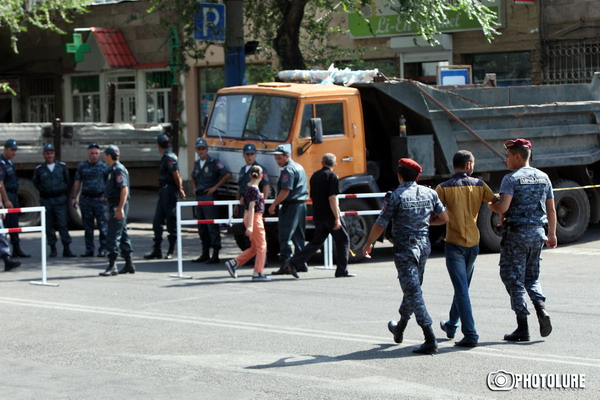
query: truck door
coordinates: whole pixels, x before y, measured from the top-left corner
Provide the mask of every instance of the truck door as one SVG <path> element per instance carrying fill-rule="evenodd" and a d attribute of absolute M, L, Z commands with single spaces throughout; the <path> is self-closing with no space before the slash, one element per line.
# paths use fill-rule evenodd
<path fill-rule="evenodd" d="M 302 147 L 306 149 L 302 155 L 294 154 L 293 158 L 302 164 L 309 175 L 313 172 L 321 168 L 321 156 L 326 153 L 332 153 L 336 155 L 337 159 L 337 166 L 335 171 L 340 178 L 357 173 L 355 170 L 354 159 L 353 145 L 351 133 L 346 125 L 347 118 L 346 103 L 342 101 L 337 102 L 317 103 L 304 104 L 298 144 Z M 323 143 L 310 145 L 310 118 L 320 118 L 322 122 L 323 132 Z"/>

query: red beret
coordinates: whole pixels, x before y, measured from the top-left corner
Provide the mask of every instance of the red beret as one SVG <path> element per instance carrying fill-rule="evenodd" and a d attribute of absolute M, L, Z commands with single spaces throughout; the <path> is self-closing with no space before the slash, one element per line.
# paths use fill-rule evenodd
<path fill-rule="evenodd" d="M 504 145 L 506 149 L 510 149 L 512 148 L 521 146 L 524 147 L 532 148 L 532 145 L 530 141 L 526 139 L 520 138 L 519 139 L 515 139 L 507 141 Z"/>
<path fill-rule="evenodd" d="M 411 159 L 407 158 L 402 158 L 398 160 L 398 166 L 401 167 L 405 167 L 417 171 L 419 174 L 422 173 L 422 167 L 415 161 Z"/>

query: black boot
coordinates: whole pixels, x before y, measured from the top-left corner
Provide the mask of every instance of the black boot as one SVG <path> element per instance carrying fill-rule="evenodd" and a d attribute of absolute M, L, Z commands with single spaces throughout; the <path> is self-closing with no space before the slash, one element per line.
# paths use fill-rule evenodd
<path fill-rule="evenodd" d="M 504 334 L 504 340 L 511 341 L 528 341 L 530 340 L 527 317 L 521 317 L 517 316 L 517 327 L 515 331 L 509 334 Z"/>
<path fill-rule="evenodd" d="M 72 253 L 70 249 L 70 245 L 68 244 L 63 244 L 63 257 L 67 257 L 69 258 L 76 257 L 76 255 Z"/>
<path fill-rule="evenodd" d="M 116 265 L 116 257 L 112 255 L 109 259 L 109 264 L 105 271 L 98 274 L 101 276 L 110 276 L 117 275 L 118 271 Z"/>
<path fill-rule="evenodd" d="M 56 245 L 50 245 L 50 252 L 49 257 L 54 258 L 52 257 L 57 257 L 57 252 Z"/>
<path fill-rule="evenodd" d="M 545 309 L 545 305 L 544 301 L 539 303 L 535 303 L 534 306 L 536 310 L 537 317 L 540 325 L 540 334 L 543 338 L 549 336 L 552 331 L 552 327 L 549 315 Z"/>
<path fill-rule="evenodd" d="M 128 256 L 124 256 L 125 264 L 125 266 L 117 273 L 122 274 L 128 274 L 126 273 L 134 274 L 135 272 L 135 267 L 133 263 L 132 262 L 131 255 L 126 255 Z"/>
<path fill-rule="evenodd" d="M 144 258 L 149 260 L 152 259 L 162 259 L 162 251 L 160 245 L 154 245 L 153 251 L 150 253 L 143 256 Z"/>
<path fill-rule="evenodd" d="M 407 325 L 408 321 L 408 320 L 400 318 L 402 319 L 397 323 L 394 321 L 389 321 L 388 324 L 388 328 L 389 330 L 393 335 L 394 342 L 399 344 L 402 343 L 403 339 L 403 333 Z"/>
<path fill-rule="evenodd" d="M 206 264 L 218 264 L 220 263 L 219 256 L 219 248 L 213 248 L 213 253 L 211 258 L 207 261 L 206 260 Z"/>
<path fill-rule="evenodd" d="M 422 327 L 423 333 L 424 333 L 425 341 L 423 344 L 413 351 L 413 353 L 422 354 L 434 354 L 438 352 L 438 347 L 434 332 L 431 325 L 427 325 Z"/>
<path fill-rule="evenodd" d="M 82 257 L 93 257 L 94 255 L 94 254 L 93 250 L 86 250 L 86 252 L 85 253 L 80 255 Z"/>
<path fill-rule="evenodd" d="M 200 263 L 206 261 L 210 259 L 209 250 L 209 248 L 205 248 L 200 256 L 192 261 L 194 263 Z"/>
<path fill-rule="evenodd" d="M 6 272 L 16 268 L 20 266 L 21 264 L 20 262 L 11 260 L 11 258 L 9 254 L 5 254 L 0 257 L 4 260 L 5 269 L 4 269 Z"/>
<path fill-rule="evenodd" d="M 31 255 L 24 253 L 20 247 L 20 244 L 14 244 L 13 247 L 12 257 L 28 258 L 32 256 Z"/>
<path fill-rule="evenodd" d="M 165 259 L 172 259 L 173 257 L 174 252 L 175 248 L 175 242 L 171 243 L 169 243 L 169 247 L 167 253 L 165 257 Z"/>

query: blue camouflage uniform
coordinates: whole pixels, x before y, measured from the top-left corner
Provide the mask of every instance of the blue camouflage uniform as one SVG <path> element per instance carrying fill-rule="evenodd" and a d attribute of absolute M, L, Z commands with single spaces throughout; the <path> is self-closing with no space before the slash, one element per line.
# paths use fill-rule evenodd
<path fill-rule="evenodd" d="M 104 194 L 106 177 L 109 169 L 108 165 L 101 161 L 93 164 L 88 161 L 84 161 L 79 164 L 75 174 L 74 181 L 81 181 L 81 194 L 79 200 L 82 216 L 85 235 L 85 239 L 86 253 L 94 253 L 94 223 L 97 223 L 99 234 L 99 253 L 106 251 L 107 215 L 107 208 L 106 201 L 102 198 Z"/>
<path fill-rule="evenodd" d="M 178 163 L 178 159 L 174 152 L 170 149 L 166 149 L 162 156 L 159 167 L 159 197 L 156 208 L 153 221 L 154 241 L 155 248 L 160 249 L 162 241 L 163 225 L 166 221 L 169 245 L 174 246 L 176 242 L 176 205 L 179 198 L 179 191 L 177 186 L 173 177 L 173 173 L 179 171 Z"/>
<path fill-rule="evenodd" d="M 532 167 L 523 167 L 503 177 L 500 192 L 513 196 L 509 209 L 505 214 L 506 220 L 503 225 L 503 237 L 500 258 L 500 276 L 511 299 L 511 307 L 518 317 L 525 317 L 529 314 L 525 297 L 526 290 L 534 305 L 545 301 L 539 281 L 541 249 L 547 237 L 543 226 L 548 223 L 546 205 L 546 200 L 554 197 L 551 181 L 545 173 Z"/>
<path fill-rule="evenodd" d="M 19 185 L 13 162 L 5 158 L 2 153 L 0 156 L 0 181 L 3 181 L 7 195 L 14 208 L 18 208 L 20 207 L 17 194 Z M 6 228 L 15 228 L 19 226 L 19 213 L 12 213 L 6 215 L 4 222 Z M 19 246 L 20 244 L 19 233 L 11 233 L 10 236 L 11 242 L 13 246 Z"/>
<path fill-rule="evenodd" d="M 403 294 L 403 299 L 399 311 L 402 319 L 408 320 L 414 312 L 418 324 L 423 327 L 431 325 L 432 321 L 425 306 L 421 288 L 425 265 L 431 250 L 429 238 L 429 224 L 431 216 L 443 213 L 445 209 L 436 192 L 429 188 L 419 185 L 415 182 L 406 182 L 399 185 L 395 192 L 390 192 L 386 195 L 381 213 L 375 223 L 385 228 L 391 221 L 394 247 L 394 260 Z"/>
<path fill-rule="evenodd" d="M 305 246 L 305 230 L 307 210 L 306 203 L 308 196 L 308 181 L 304 168 L 299 164 L 290 159 L 286 165 L 282 168 L 277 185 L 278 191 L 285 190 L 291 190 L 287 197 L 281 204 L 278 216 L 279 220 L 278 227 L 278 232 L 280 248 L 280 260 L 286 261 L 293 256 L 292 247 L 292 242 L 296 253 L 302 251 Z"/>
<path fill-rule="evenodd" d="M 223 163 L 217 159 L 213 158 L 209 155 L 201 167 L 201 159 L 195 161 L 192 177 L 194 180 L 196 191 L 196 201 L 214 201 L 216 196 L 204 194 L 206 190 L 216 185 L 223 176 L 230 172 Z M 217 249 L 221 249 L 221 241 L 219 225 L 215 224 L 198 224 L 198 230 L 204 252 L 210 248 Z M 216 206 L 198 206 L 196 209 L 198 219 L 217 219 L 219 214 Z"/>
<path fill-rule="evenodd" d="M 127 230 L 127 220 L 129 204 L 129 195 L 124 206 L 124 218 L 120 220 L 116 219 L 115 214 L 115 210 L 119 203 L 121 187 L 129 187 L 129 174 L 125 166 L 117 160 L 109 169 L 107 177 L 104 196 L 107 200 L 108 206 L 107 248 L 109 261 L 115 261 L 120 251 L 120 255 L 125 258 L 130 258 L 132 251 L 131 241 L 130 241 Z"/>
<path fill-rule="evenodd" d="M 68 167 L 64 162 L 56 161 L 52 172 L 46 163 L 39 164 L 35 169 L 33 179 L 34 186 L 40 191 L 40 204 L 46 208 L 46 229 L 47 241 L 50 246 L 55 246 L 57 241 L 55 230 L 58 229 L 62 244 L 67 245 L 72 242 L 68 229 L 68 199 L 67 195 L 70 181 Z"/>

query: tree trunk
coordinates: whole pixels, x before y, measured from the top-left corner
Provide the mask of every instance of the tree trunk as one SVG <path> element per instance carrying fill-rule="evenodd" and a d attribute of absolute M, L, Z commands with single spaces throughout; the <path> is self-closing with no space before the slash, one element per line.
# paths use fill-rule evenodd
<path fill-rule="evenodd" d="M 276 0 L 275 2 L 282 14 L 283 18 L 283 22 L 279 28 L 273 43 L 273 46 L 280 60 L 282 70 L 297 69 L 307 69 L 300 48 L 300 31 L 301 25 L 304 15 L 304 10 L 308 0 Z"/>

